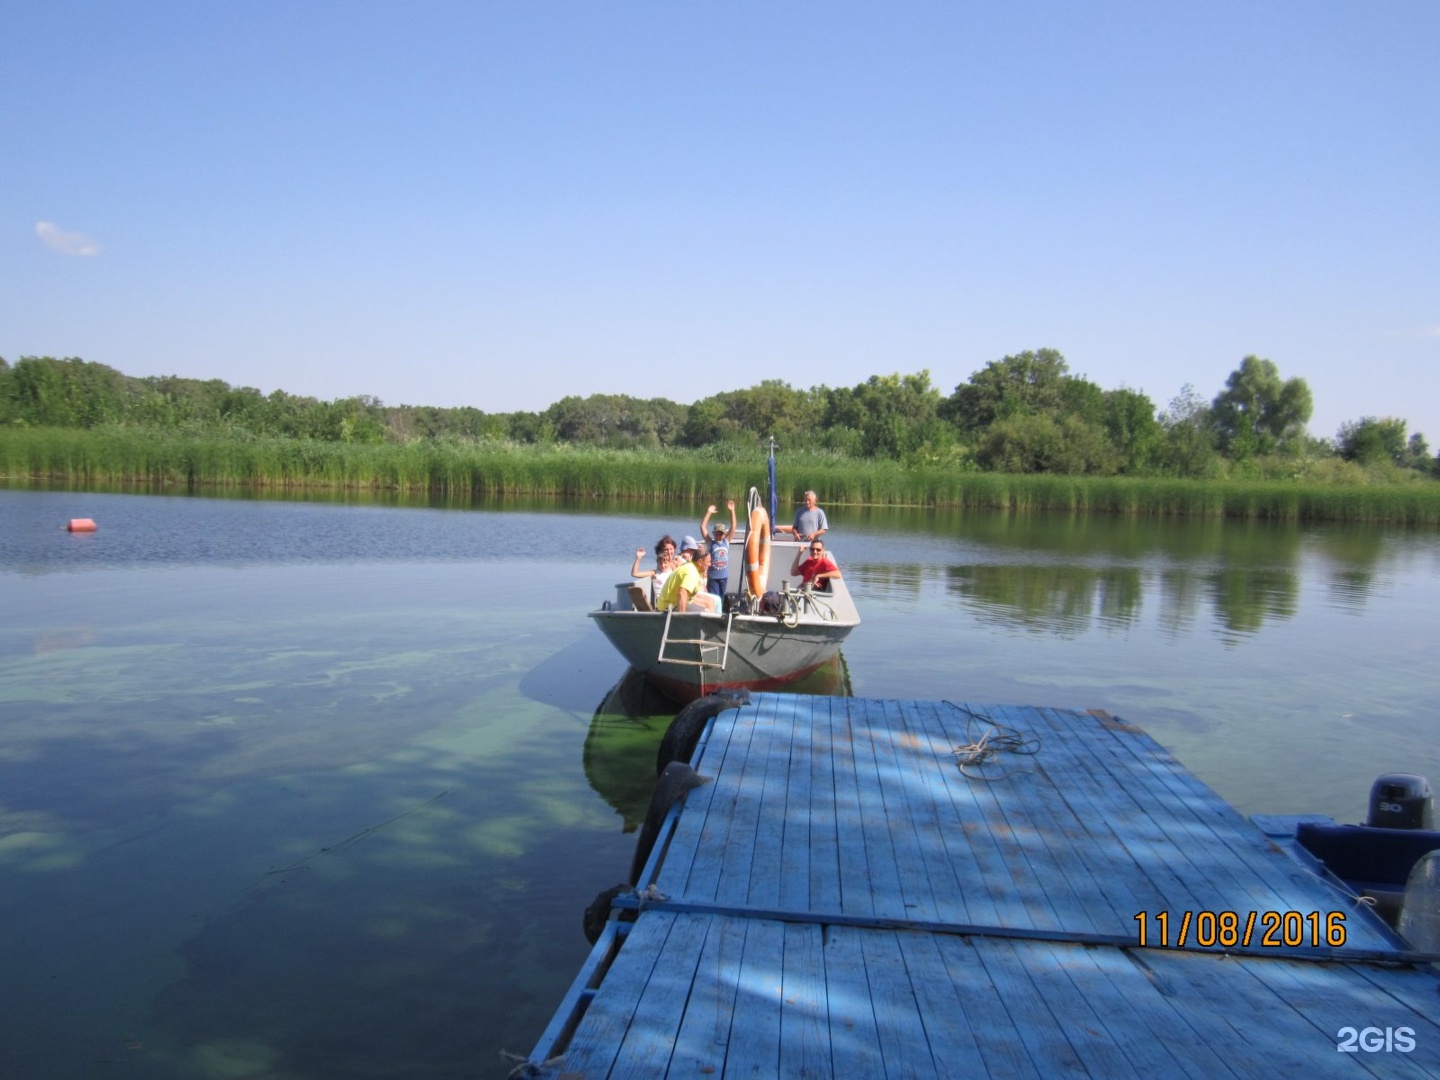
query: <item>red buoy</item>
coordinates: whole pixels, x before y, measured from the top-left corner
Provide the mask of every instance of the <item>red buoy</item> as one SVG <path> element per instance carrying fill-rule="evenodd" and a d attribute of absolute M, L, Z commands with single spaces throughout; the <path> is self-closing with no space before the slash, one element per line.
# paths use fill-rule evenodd
<path fill-rule="evenodd" d="M 94 532 L 97 528 L 96 524 L 92 519 L 84 518 L 79 519 L 70 519 L 67 529 L 71 532 Z"/>

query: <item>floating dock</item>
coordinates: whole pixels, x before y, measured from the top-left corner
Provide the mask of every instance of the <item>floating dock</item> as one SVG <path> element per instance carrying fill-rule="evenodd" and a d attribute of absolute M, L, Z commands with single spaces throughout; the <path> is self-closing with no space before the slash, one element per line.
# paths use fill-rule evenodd
<path fill-rule="evenodd" d="M 1440 979 L 1430 957 L 1415 953 L 1353 898 L 1307 871 L 1135 726 L 1099 713 L 926 702 L 756 694 L 753 705 L 716 716 L 696 752 L 693 766 L 710 779 L 670 813 L 627 914 L 606 928 L 521 1075 L 559 1078 L 922 1077 L 1264 1078 L 1279 1076 L 1425 1078 L 1440 1077 Z"/>

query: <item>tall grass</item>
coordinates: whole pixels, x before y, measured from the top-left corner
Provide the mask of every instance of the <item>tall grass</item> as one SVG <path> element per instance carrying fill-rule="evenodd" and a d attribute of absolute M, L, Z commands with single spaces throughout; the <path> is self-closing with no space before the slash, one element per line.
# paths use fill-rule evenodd
<path fill-rule="evenodd" d="M 145 487 L 376 490 L 456 496 L 536 496 L 702 502 L 742 497 L 751 485 L 764 487 L 764 463 L 717 460 L 702 451 L 626 451 L 560 446 L 526 446 L 490 441 L 359 445 L 273 437 L 248 437 L 116 427 L 89 430 L 0 427 L 0 477 Z M 1244 481 L 974 473 L 936 467 L 906 468 L 897 462 L 842 458 L 821 453 L 797 453 L 784 456 L 782 497 L 787 505 L 809 486 L 824 504 L 917 505 L 997 510 L 1247 518 L 1286 521 L 1372 521 L 1426 525 L 1440 524 L 1440 482 L 1349 485 L 1277 480 Z"/>

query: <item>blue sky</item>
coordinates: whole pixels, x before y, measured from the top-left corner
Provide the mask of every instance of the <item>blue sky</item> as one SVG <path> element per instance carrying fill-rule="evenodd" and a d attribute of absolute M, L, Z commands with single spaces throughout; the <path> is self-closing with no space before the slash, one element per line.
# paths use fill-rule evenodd
<path fill-rule="evenodd" d="M 686 401 L 776 377 L 801 387 L 925 369 L 946 393 L 992 358 L 1050 346 L 1100 386 L 1143 389 L 1161 408 L 1188 382 L 1208 400 L 1247 353 L 1311 383 L 1318 436 L 1364 414 L 1399 416 L 1440 444 L 1440 4 L 1416 2 L 794 3 L 319 2 L 49 2 L 7 5 L 0 79 L 0 356 L 78 356 L 138 375 L 175 374 L 330 398 L 366 393 L 392 403 L 537 410 L 565 395 L 613 392 Z"/>

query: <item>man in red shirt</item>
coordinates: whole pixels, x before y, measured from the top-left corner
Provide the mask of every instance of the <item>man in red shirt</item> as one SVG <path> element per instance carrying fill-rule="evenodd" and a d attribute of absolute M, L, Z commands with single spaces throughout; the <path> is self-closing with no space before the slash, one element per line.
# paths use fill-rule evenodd
<path fill-rule="evenodd" d="M 842 576 L 834 560 L 825 550 L 823 541 L 816 539 L 808 543 L 808 551 L 802 548 L 796 555 L 790 571 L 792 576 L 799 575 L 802 580 L 802 587 L 812 586 L 818 591 L 829 591 L 831 579 L 838 579 Z"/>

